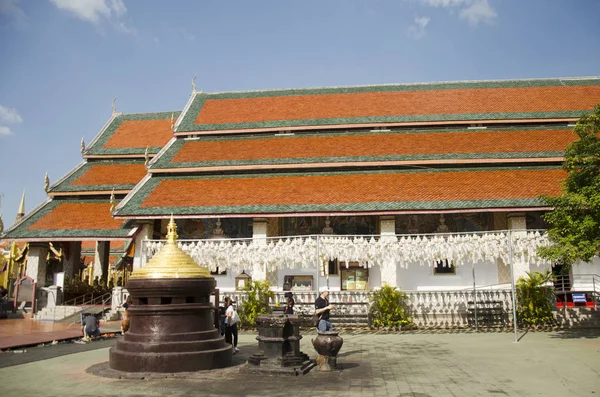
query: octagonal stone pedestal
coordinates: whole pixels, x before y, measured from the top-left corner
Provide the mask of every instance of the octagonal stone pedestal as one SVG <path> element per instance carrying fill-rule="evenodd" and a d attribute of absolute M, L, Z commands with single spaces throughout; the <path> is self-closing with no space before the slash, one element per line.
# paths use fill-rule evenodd
<path fill-rule="evenodd" d="M 248 372 L 253 373 L 287 374 L 292 375 L 299 375 L 307 373 L 313 367 L 308 356 L 300 351 L 300 341 L 302 337 L 299 330 L 301 319 L 296 315 L 273 314 L 275 315 L 259 315 L 256 320 L 258 333 L 257 339 L 259 344 L 259 352 L 250 356 L 248 360 Z"/>
<path fill-rule="evenodd" d="M 131 327 L 110 351 L 109 365 L 111 369 L 128 372 L 187 372 L 227 367 L 231 365 L 232 357 L 232 346 L 226 343 L 214 324 L 214 305 L 208 300 L 216 284 L 215 278 L 197 278 L 193 279 L 132 279 L 128 281 L 127 288 L 133 299 L 133 303 L 128 310 L 131 318 Z"/>

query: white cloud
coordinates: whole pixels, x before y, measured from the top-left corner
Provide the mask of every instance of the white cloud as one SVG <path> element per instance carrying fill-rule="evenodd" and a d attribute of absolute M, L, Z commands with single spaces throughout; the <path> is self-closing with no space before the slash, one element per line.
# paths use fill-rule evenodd
<path fill-rule="evenodd" d="M 128 12 L 123 0 L 49 0 L 58 8 L 66 11 L 78 18 L 98 26 L 104 21 L 109 21 L 113 24 L 114 28 L 123 33 L 130 34 L 136 34 L 137 32 L 135 28 L 128 26 L 119 19 Z"/>
<path fill-rule="evenodd" d="M 118 17 L 123 15 L 126 11 L 126 7 L 121 0 L 49 0 L 57 7 L 73 14 L 80 19 L 94 23 L 99 23 L 102 17 L 109 19 L 114 15 Z"/>
<path fill-rule="evenodd" d="M 414 24 L 409 27 L 408 31 L 409 35 L 417 39 L 423 37 L 425 34 L 425 30 L 431 18 L 427 17 L 415 17 L 414 20 Z"/>
<path fill-rule="evenodd" d="M 4 126 L 0 126 L 0 136 L 5 135 L 13 135 L 13 134 L 9 127 Z"/>
<path fill-rule="evenodd" d="M 492 24 L 497 16 L 496 12 L 493 8 L 488 0 L 416 0 L 421 4 L 425 6 L 447 8 L 451 13 L 458 9 L 460 18 L 465 19 L 472 25 L 475 26 L 481 22 Z"/>
<path fill-rule="evenodd" d="M 490 5 L 488 0 L 478 0 L 470 5 L 466 8 L 460 11 L 460 17 L 468 20 L 471 25 L 476 26 L 480 22 L 492 23 L 497 16 L 496 12 Z"/>
<path fill-rule="evenodd" d="M 7 123 L 20 123 L 24 121 L 16 109 L 4 107 L 5 106 L 0 105 L 0 122 Z"/>
<path fill-rule="evenodd" d="M 4 15 L 17 25 L 17 27 L 21 26 L 25 23 L 26 17 L 25 12 L 19 7 L 20 0 L 0 0 L 0 15 Z"/>

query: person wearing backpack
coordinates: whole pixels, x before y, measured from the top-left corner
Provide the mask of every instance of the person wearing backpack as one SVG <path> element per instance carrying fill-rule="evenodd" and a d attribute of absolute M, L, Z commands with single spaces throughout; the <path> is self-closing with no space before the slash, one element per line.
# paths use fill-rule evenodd
<path fill-rule="evenodd" d="M 240 351 L 237 347 L 238 341 L 238 333 L 237 324 L 240 320 L 239 316 L 237 312 L 234 308 L 230 297 L 225 297 L 225 305 L 226 309 L 225 314 L 225 337 L 226 343 L 233 344 L 233 355 Z"/>

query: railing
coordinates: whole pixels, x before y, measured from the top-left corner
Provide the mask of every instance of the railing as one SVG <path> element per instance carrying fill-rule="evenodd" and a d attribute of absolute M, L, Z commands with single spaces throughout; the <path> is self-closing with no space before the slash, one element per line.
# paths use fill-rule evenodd
<path fill-rule="evenodd" d="M 102 311 L 108 306 L 110 307 L 111 302 L 112 298 L 112 292 L 109 292 L 99 295 L 92 293 L 85 294 L 65 302 L 61 305 L 63 314 L 62 319 L 72 316 L 66 314 L 68 306 L 75 306 L 84 307 L 84 309 L 94 306 L 102 306 Z M 53 321 L 56 321 L 56 307 L 53 312 Z"/>
<path fill-rule="evenodd" d="M 553 281 L 554 289 L 558 300 L 562 296 L 563 301 L 567 301 L 567 295 L 579 292 L 589 294 L 593 302 L 600 303 L 600 276 L 596 274 L 577 274 L 573 275 L 561 275 L 555 276 Z"/>
<path fill-rule="evenodd" d="M 403 291 L 409 299 L 409 309 L 416 325 L 428 327 L 445 326 L 480 326 L 491 325 L 502 326 L 511 324 L 512 304 L 512 295 L 510 289 L 497 289 L 479 290 L 475 292 L 470 290 L 430 291 Z M 331 291 L 329 295 L 329 302 L 337 307 L 333 315 L 341 317 L 352 315 L 367 316 L 370 306 L 370 291 Z M 295 308 L 295 314 L 310 315 L 314 312 L 314 301 L 318 296 L 318 292 L 314 291 L 294 292 Z M 220 305 L 222 305 L 224 296 L 230 296 L 237 305 L 241 306 L 245 300 L 245 292 L 222 293 Z M 279 305 L 284 306 L 286 301 L 285 292 L 276 291 L 274 299 L 270 301 L 271 306 Z"/>

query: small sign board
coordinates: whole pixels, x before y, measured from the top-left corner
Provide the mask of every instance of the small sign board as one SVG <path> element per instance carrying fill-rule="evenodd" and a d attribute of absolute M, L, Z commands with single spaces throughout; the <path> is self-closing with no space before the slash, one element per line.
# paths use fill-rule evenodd
<path fill-rule="evenodd" d="M 572 295 L 572 299 L 573 303 L 585 303 L 587 302 L 586 295 L 585 293 L 573 293 Z"/>

